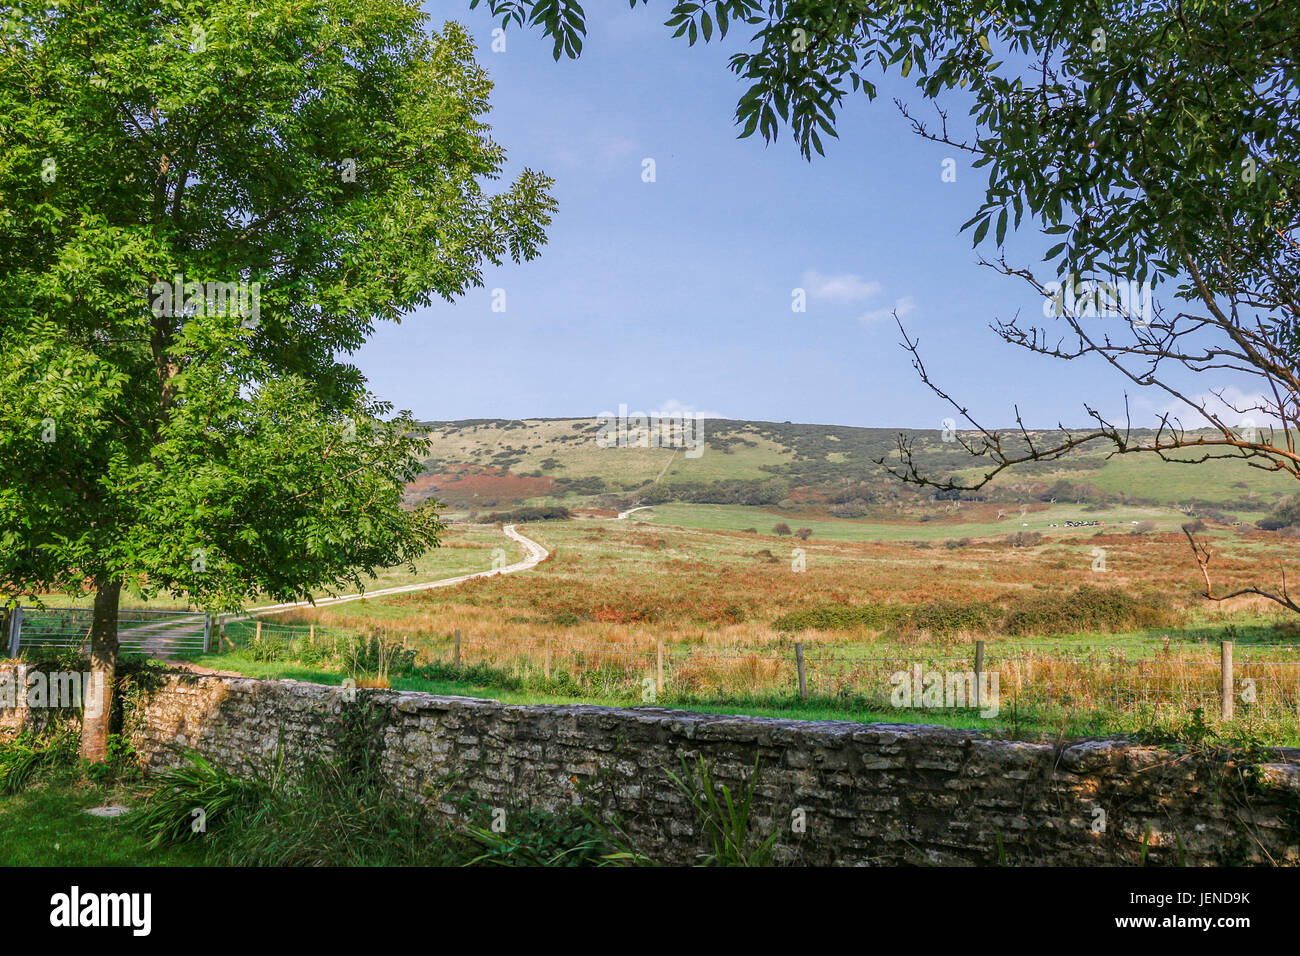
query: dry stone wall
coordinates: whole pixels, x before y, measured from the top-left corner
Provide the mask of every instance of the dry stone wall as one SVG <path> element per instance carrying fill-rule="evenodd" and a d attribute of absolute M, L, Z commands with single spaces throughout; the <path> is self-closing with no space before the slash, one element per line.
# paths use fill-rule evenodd
<path fill-rule="evenodd" d="M 580 802 L 609 817 L 617 816 L 640 847 L 662 862 L 693 863 L 702 844 L 697 819 L 666 771 L 680 772 L 682 759 L 705 758 L 719 782 L 735 787 L 759 764 L 755 827 L 781 829 L 780 857 L 803 864 L 1134 864 L 1145 840 L 1148 864 L 1300 863 L 1300 751 L 1274 751 L 1261 759 L 1216 752 L 1179 753 L 1120 740 L 1092 740 L 1058 745 L 989 739 L 975 732 L 911 725 L 814 722 L 708 715 L 653 708 L 507 705 L 494 701 L 389 691 L 355 691 L 298 682 L 174 674 L 138 708 L 131 722 L 132 741 L 148 770 L 177 765 L 186 746 L 234 770 L 270 759 L 281 745 L 287 757 L 331 752 L 346 708 L 369 708 L 385 774 L 402 794 L 454 814 L 460 794 L 486 806 L 556 810 Z M 15 725 L 13 712 L 0 715 L 0 727 Z"/>

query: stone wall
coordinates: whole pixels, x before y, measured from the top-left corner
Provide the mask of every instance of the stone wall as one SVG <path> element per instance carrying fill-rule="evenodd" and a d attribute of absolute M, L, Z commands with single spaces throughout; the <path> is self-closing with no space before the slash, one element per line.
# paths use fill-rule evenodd
<path fill-rule="evenodd" d="M 620 818 L 639 846 L 664 862 L 691 863 L 699 847 L 697 820 L 665 770 L 681 771 L 681 757 L 704 756 L 719 781 L 734 786 L 760 761 L 756 827 L 782 829 L 781 856 L 805 864 L 1134 864 L 1145 837 L 1150 864 L 1300 863 L 1300 751 L 1276 751 L 1262 763 L 1223 753 L 1180 754 L 1116 739 L 1054 745 L 988 739 L 979 733 L 913 725 L 812 722 L 706 715 L 653 708 L 507 705 L 493 701 L 388 691 L 351 691 L 304 683 L 181 674 L 170 676 L 138 711 L 131 737 L 148 769 L 177 764 L 180 747 L 191 747 L 234 770 L 271 757 L 282 741 L 287 756 L 331 751 L 345 707 L 375 709 L 385 774 L 402 793 L 452 814 L 457 793 L 489 806 L 555 809 L 580 801 Z M 800 810 L 806 832 L 791 832 Z"/>

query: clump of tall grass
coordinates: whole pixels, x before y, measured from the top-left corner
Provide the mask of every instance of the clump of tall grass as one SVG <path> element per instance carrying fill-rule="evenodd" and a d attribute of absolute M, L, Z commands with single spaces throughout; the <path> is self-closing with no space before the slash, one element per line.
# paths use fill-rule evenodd
<path fill-rule="evenodd" d="M 278 752 L 271 773 L 234 774 L 211 762 L 195 751 L 185 751 L 182 766 L 162 771 L 158 788 L 132 818 L 133 824 L 146 840 L 146 845 L 151 849 L 178 844 L 201 838 L 211 829 L 218 829 L 230 819 L 254 810 L 271 799 L 282 787 L 282 759 Z"/>
<path fill-rule="evenodd" d="M 280 751 L 269 766 L 234 774 L 194 752 L 186 752 L 183 766 L 162 773 L 157 790 L 133 817 L 133 824 L 153 849 L 202 839 L 209 863 L 239 866 L 428 865 L 443 863 L 441 841 L 420 809 L 397 798 L 382 783 L 377 774 L 345 756 L 309 757 L 296 767 L 287 767 Z"/>
<path fill-rule="evenodd" d="M 779 832 L 775 828 L 764 838 L 752 832 L 754 796 L 759 776 L 759 764 L 757 759 L 749 777 L 734 794 L 730 788 L 715 781 L 711 767 L 701 755 L 693 768 L 683 755 L 681 776 L 666 771 L 692 807 L 703 829 L 709 848 L 701 853 L 701 862 L 707 866 L 770 866 Z"/>
<path fill-rule="evenodd" d="M 63 721 L 44 734 L 21 733 L 12 739 L 0 743 L 0 794 L 11 795 L 20 791 L 42 772 L 58 768 L 70 768 L 76 765 L 78 753 L 78 737 L 76 724 Z"/>
<path fill-rule="evenodd" d="M 341 671 L 355 678 L 365 687 L 365 681 L 375 686 L 388 686 L 389 677 L 408 674 L 416 667 L 417 651 L 406 647 L 401 642 L 374 635 L 319 635 L 301 634 L 285 636 L 267 634 L 252 637 L 247 644 L 247 654 L 258 663 L 290 662 Z"/>
<path fill-rule="evenodd" d="M 613 862 L 612 848 L 599 827 L 576 811 L 559 815 L 529 810 L 511 813 L 509 831 L 498 832 L 489 827 L 467 825 L 460 831 L 468 845 L 481 851 L 465 861 L 463 865 L 565 867 L 607 864 Z"/>
<path fill-rule="evenodd" d="M 282 745 L 269 763 L 235 774 L 194 752 L 186 752 L 183 766 L 163 772 L 156 791 L 133 817 L 133 824 L 152 848 L 202 841 L 207 863 L 239 866 L 421 866 L 475 864 L 518 865 L 574 865 L 592 860 L 607 849 L 593 830 L 570 818 L 525 810 L 511 812 L 509 834 L 444 818 L 435 810 L 438 800 L 418 805 L 394 791 L 382 773 L 382 713 L 360 702 L 339 718 L 334 746 L 327 755 L 312 754 L 295 763 L 286 762 Z"/>

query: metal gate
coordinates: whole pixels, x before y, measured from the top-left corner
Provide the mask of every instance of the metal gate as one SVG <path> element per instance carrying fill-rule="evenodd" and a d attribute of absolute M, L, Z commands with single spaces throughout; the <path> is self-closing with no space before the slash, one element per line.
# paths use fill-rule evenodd
<path fill-rule="evenodd" d="M 208 651 L 211 637 L 211 616 L 204 613 L 190 611 L 124 610 L 118 614 L 118 637 L 120 651 L 156 656 L 169 656 L 182 651 Z M 72 649 L 87 649 L 94 612 L 89 608 L 29 608 L 17 607 L 10 612 L 8 635 L 9 656 L 16 657 L 21 647 L 62 647 Z"/>

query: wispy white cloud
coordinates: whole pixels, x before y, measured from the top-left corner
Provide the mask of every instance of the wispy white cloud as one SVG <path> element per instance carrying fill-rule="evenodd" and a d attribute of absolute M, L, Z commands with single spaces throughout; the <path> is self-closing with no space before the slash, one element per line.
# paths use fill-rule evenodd
<path fill-rule="evenodd" d="M 810 269 L 804 272 L 802 278 L 803 287 L 810 298 L 823 300 L 851 302 L 869 298 L 879 293 L 882 287 L 879 282 L 865 280 L 855 274 L 826 275 Z"/>
<path fill-rule="evenodd" d="M 916 305 L 914 298 L 909 295 L 896 300 L 893 306 L 874 310 L 865 313 L 858 318 L 864 324 L 872 324 L 892 318 L 895 312 L 900 320 L 915 311 Z"/>

